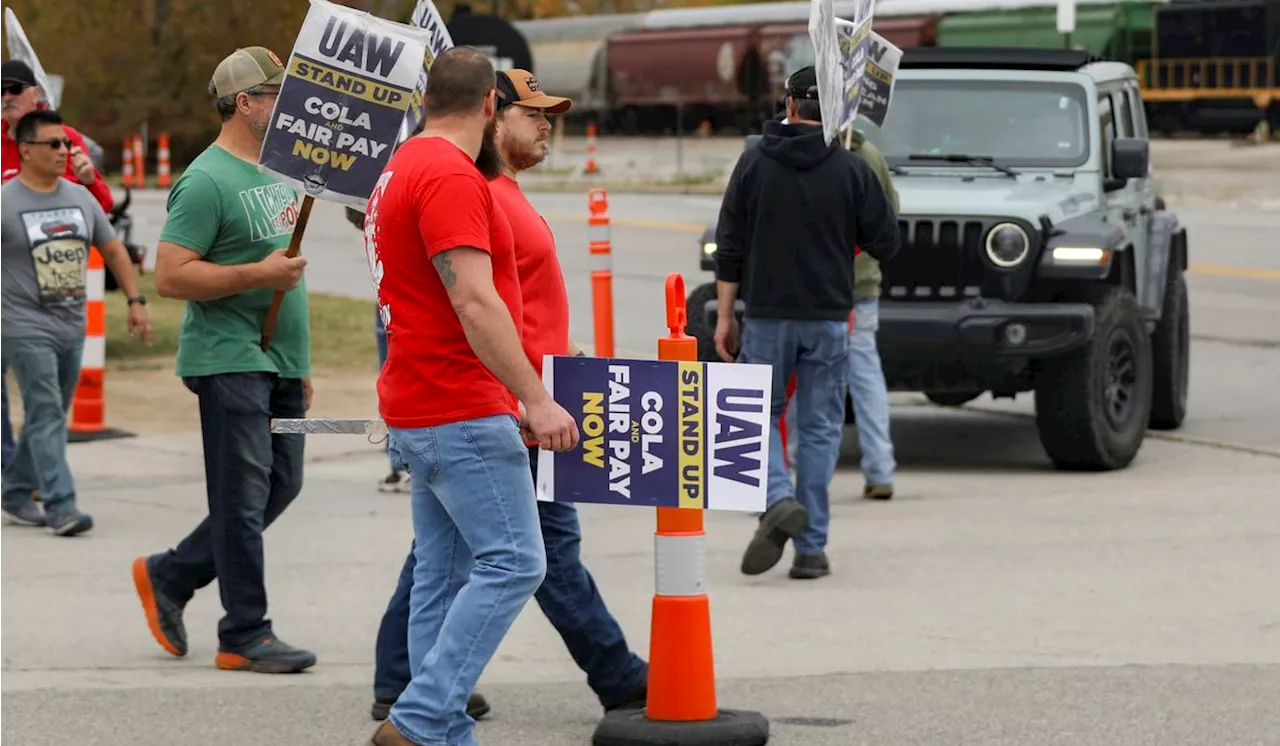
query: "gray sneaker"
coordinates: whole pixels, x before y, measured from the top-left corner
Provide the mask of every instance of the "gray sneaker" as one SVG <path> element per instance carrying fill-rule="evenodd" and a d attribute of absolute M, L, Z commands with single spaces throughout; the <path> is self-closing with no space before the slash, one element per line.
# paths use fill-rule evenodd
<path fill-rule="evenodd" d="M 2 510 L 4 516 L 9 523 L 22 526 L 40 527 L 46 525 L 46 517 L 43 510 L 33 501 L 17 506 L 5 506 Z"/>
<path fill-rule="evenodd" d="M 90 515 L 82 512 L 73 506 L 69 506 L 49 511 L 46 515 L 46 526 L 50 533 L 59 536 L 74 536 L 85 532 L 93 528 L 93 520 Z"/>

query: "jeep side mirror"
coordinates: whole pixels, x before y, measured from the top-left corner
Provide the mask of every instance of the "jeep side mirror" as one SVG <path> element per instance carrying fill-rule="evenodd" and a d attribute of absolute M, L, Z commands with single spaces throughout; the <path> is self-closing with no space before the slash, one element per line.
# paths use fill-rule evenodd
<path fill-rule="evenodd" d="M 1138 138 L 1116 138 L 1111 145 L 1111 159 L 1112 176 L 1117 179 L 1125 180 L 1133 178 L 1144 178 L 1148 175 L 1149 167 L 1149 144 L 1146 139 Z"/>

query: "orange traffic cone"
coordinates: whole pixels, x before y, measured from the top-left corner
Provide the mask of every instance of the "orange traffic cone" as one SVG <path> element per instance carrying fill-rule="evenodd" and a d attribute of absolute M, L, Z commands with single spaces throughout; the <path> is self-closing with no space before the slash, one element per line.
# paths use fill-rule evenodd
<path fill-rule="evenodd" d="M 73 400 L 68 435 L 68 442 L 79 442 L 132 436 L 132 433 L 105 427 L 105 264 L 102 256 L 96 247 L 91 246 L 86 275 L 86 336 L 83 349 L 80 376 Z"/>
<path fill-rule="evenodd" d="M 652 605 L 650 658 L 646 708 L 642 710 L 613 710 L 600 722 L 593 736 L 593 746 L 641 746 L 645 744 L 697 744 L 701 746 L 764 746 L 769 740 L 769 722 L 760 712 L 722 709 L 717 704 L 709 599 L 706 593 L 706 549 L 702 509 L 657 508 L 656 555 L 656 587 Z M 697 361 L 697 340 L 686 335 L 686 297 L 683 276 L 672 272 L 666 280 L 667 321 L 671 334 L 658 340 L 659 359 L 687 361 L 703 370 Z"/>

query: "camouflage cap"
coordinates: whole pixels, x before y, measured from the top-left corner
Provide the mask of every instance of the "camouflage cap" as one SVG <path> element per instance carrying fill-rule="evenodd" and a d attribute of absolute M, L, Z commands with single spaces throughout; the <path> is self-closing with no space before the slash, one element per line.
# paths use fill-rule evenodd
<path fill-rule="evenodd" d="M 261 85 L 281 85 L 285 75 L 285 66 L 273 51 L 261 46 L 253 46 L 238 49 L 220 62 L 216 68 L 209 83 L 209 93 L 218 98 L 248 90 Z"/>

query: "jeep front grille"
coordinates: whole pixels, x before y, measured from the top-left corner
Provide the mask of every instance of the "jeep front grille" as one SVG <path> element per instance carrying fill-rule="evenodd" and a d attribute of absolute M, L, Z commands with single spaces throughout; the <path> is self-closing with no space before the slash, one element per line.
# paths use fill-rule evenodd
<path fill-rule="evenodd" d="M 986 269 L 982 245 L 987 229 L 996 221 L 972 219 L 968 220 L 917 218 L 899 220 L 902 244 L 899 252 L 888 262 L 882 265 L 882 288 L 885 299 L 908 301 L 943 301 L 981 295 Z"/>

